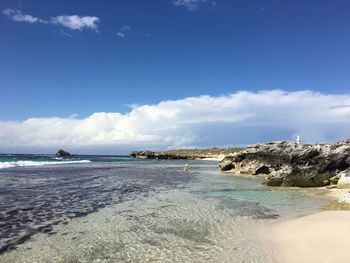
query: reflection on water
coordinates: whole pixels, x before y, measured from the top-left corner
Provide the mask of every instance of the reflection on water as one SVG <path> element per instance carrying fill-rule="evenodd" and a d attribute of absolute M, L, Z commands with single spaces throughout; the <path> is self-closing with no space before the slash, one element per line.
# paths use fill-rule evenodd
<path fill-rule="evenodd" d="M 149 163 L 107 164 L 92 164 L 75 166 L 36 168 L 0 171 L 1 195 L 1 223 L 1 243 L 3 247 L 10 243 L 18 248 L 0 256 L 0 262 L 270 262 L 269 258 L 251 232 L 252 227 L 258 219 L 272 219 L 295 205 L 300 210 L 321 206 L 321 201 L 303 196 L 295 190 L 286 191 L 274 190 L 261 185 L 261 180 L 236 177 L 223 176 L 216 172 L 215 162 L 190 162 L 190 173 L 183 173 L 181 169 L 184 163 L 180 161 L 154 161 Z M 27 233 L 32 238 L 20 246 L 18 239 Z M 283 200 L 279 206 L 277 199 Z M 31 236 L 38 231 L 43 233 Z"/>

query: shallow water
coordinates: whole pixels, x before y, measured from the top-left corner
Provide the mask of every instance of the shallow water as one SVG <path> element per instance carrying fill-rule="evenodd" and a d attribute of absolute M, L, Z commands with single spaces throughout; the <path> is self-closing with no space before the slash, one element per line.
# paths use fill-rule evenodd
<path fill-rule="evenodd" d="M 0 262 L 271 262 L 270 255 L 265 252 L 253 229 L 258 222 L 272 220 L 282 215 L 319 209 L 323 203 L 322 199 L 307 195 L 303 190 L 271 188 L 262 185 L 262 178 L 225 176 L 217 172 L 215 162 L 203 161 L 190 161 L 190 172 L 184 173 L 180 170 L 187 161 L 137 161 L 127 158 L 104 162 L 91 159 L 91 163 L 64 164 L 41 167 L 20 167 L 0 170 L 0 206 L 1 210 L 0 245 L 4 253 L 0 254 Z"/>

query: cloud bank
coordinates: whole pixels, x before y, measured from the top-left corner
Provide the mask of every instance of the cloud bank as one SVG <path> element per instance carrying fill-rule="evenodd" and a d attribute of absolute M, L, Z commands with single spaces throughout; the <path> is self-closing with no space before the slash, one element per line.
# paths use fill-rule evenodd
<path fill-rule="evenodd" d="M 304 142 L 322 142 L 350 138 L 350 95 L 323 94 L 310 91 L 286 92 L 279 90 L 252 92 L 243 91 L 224 96 L 215 97 L 209 96 L 190 97 L 179 100 L 170 100 L 151 105 L 134 106 L 131 111 L 126 113 L 110 112 L 103 112 L 95 113 L 86 118 L 80 119 L 74 117 L 66 118 L 32 118 L 22 121 L 0 122 L 0 148 L 6 149 L 32 147 L 38 148 L 57 147 L 77 148 L 82 147 L 113 147 L 133 149 L 159 149 L 179 147 L 198 147 L 240 145 L 272 140 L 294 139 L 297 134 L 301 136 Z"/>

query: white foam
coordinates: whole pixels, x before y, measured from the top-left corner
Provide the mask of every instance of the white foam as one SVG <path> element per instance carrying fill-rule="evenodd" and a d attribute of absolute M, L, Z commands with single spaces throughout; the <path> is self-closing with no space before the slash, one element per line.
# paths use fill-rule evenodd
<path fill-rule="evenodd" d="M 34 166 L 32 167 L 41 166 L 57 165 L 68 164 L 85 163 L 89 163 L 92 161 L 86 160 L 79 160 L 75 161 L 55 161 L 51 162 L 47 161 L 26 161 L 6 162 L 0 162 L 0 169 L 8 168 L 21 167 L 25 167 Z"/>

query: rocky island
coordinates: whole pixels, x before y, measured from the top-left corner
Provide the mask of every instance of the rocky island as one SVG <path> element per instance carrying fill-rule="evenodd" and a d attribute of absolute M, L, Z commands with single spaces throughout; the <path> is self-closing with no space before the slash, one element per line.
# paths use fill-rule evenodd
<path fill-rule="evenodd" d="M 64 150 L 61 149 L 57 151 L 55 155 L 55 157 L 60 158 L 69 158 L 73 156 L 72 154 Z"/>
<path fill-rule="evenodd" d="M 350 184 L 350 140 L 346 141 L 341 141 L 334 144 L 325 144 L 303 145 L 293 142 L 286 141 L 252 145 L 243 150 L 225 157 L 219 164 L 220 171 L 231 171 L 237 174 L 266 175 L 265 184 L 272 186 L 290 186 L 309 187 L 333 185 L 338 185 L 338 188 Z"/>

